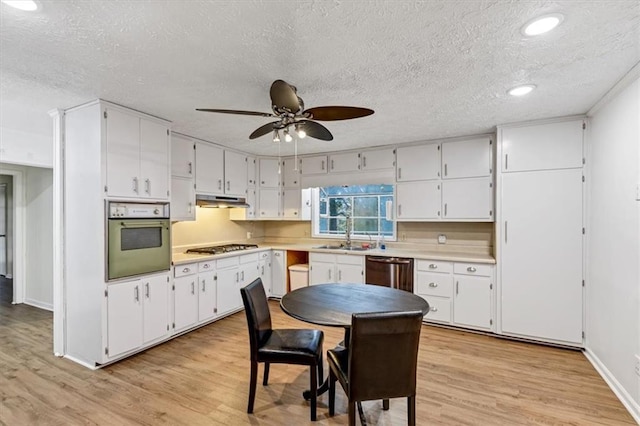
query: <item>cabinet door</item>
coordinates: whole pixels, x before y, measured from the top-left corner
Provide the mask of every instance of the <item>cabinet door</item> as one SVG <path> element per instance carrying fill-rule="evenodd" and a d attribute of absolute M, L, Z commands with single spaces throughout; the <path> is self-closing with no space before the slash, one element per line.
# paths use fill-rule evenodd
<path fill-rule="evenodd" d="M 582 279 L 583 257 L 582 234 L 582 172 L 579 168 L 528 173 L 511 173 L 502 175 L 501 255 L 498 264 L 501 269 L 501 326 L 503 332 L 530 337 L 576 343 L 582 343 L 583 296 Z"/>
<path fill-rule="evenodd" d="M 491 176 L 492 172 L 492 142 L 489 137 L 475 139 L 458 141 L 442 142 L 442 179 L 465 178 Z"/>
<path fill-rule="evenodd" d="M 188 178 L 172 177 L 171 198 L 171 202 L 170 213 L 172 221 L 195 220 L 195 192 L 193 179 Z"/>
<path fill-rule="evenodd" d="M 329 156 L 329 168 L 330 172 L 352 172 L 360 170 L 360 153 L 342 153 L 340 154 L 333 154 Z"/>
<path fill-rule="evenodd" d="M 217 293 L 216 284 L 216 271 L 210 271 L 208 272 L 203 272 L 199 273 L 198 278 L 199 295 L 198 298 L 198 321 L 205 321 L 214 318 L 217 313 L 216 297 Z"/>
<path fill-rule="evenodd" d="M 397 148 L 396 163 L 396 178 L 397 182 L 406 181 L 431 180 L 440 178 L 440 144 L 427 144 L 423 145 Z"/>
<path fill-rule="evenodd" d="M 280 250 L 272 250 L 271 271 L 271 295 L 275 297 L 282 297 L 286 292 L 287 274 L 286 255 L 286 251 Z"/>
<path fill-rule="evenodd" d="M 442 219 L 457 220 L 462 219 L 466 220 L 489 221 L 493 220 L 493 187 L 491 178 L 474 178 L 470 179 L 442 180 Z"/>
<path fill-rule="evenodd" d="M 395 166 L 395 148 L 384 148 L 381 149 L 366 151 L 361 154 L 361 158 L 362 170 L 376 170 L 393 169 Z"/>
<path fill-rule="evenodd" d="M 336 266 L 337 278 L 337 282 L 342 283 L 347 283 L 364 284 L 364 270 L 362 265 L 344 264 L 339 264 L 339 262 Z"/>
<path fill-rule="evenodd" d="M 531 125 L 533 126 L 506 128 L 500 129 L 502 152 L 502 171 L 507 172 L 536 170 L 544 170 L 582 167 L 583 151 L 583 120 L 574 120 L 565 122 Z"/>
<path fill-rule="evenodd" d="M 143 189 L 140 174 L 140 120 L 138 116 L 113 109 L 109 109 L 105 111 L 107 115 L 106 122 L 107 168 L 107 187 L 109 196 L 134 197 L 143 197 Z"/>
<path fill-rule="evenodd" d="M 146 343 L 163 338 L 169 334 L 169 326 L 170 320 L 169 318 L 170 306 L 169 300 L 170 282 L 168 274 L 150 277 L 142 280 L 144 293 L 143 300 L 144 325 L 143 332 L 144 343 Z"/>
<path fill-rule="evenodd" d="M 259 270 L 259 276 L 262 280 L 265 291 L 266 297 L 271 297 L 272 278 L 271 257 L 271 252 L 260 252 L 260 258 L 258 266 Z"/>
<path fill-rule="evenodd" d="M 240 272 L 237 266 L 233 268 L 218 269 L 217 274 L 217 300 L 218 314 L 222 315 L 232 311 L 238 308 L 238 299 L 241 298 L 239 290 L 240 286 Z M 240 305 L 242 304 L 241 299 L 240 300 Z"/>
<path fill-rule="evenodd" d="M 280 205 L 281 201 L 280 196 L 280 189 L 273 189 L 261 188 L 259 191 L 259 201 L 260 219 L 275 218 L 280 218 Z"/>
<path fill-rule="evenodd" d="M 490 278 L 484 277 L 457 275 L 455 278 L 454 301 L 454 324 L 476 328 L 491 329 L 492 325 L 491 316 L 491 295 L 492 291 Z"/>
<path fill-rule="evenodd" d="M 202 142 L 196 142 L 196 151 L 195 155 L 196 167 L 195 173 L 196 179 L 196 192 L 210 194 L 224 194 L 223 186 L 224 176 L 224 158 L 222 149 L 211 144 Z"/>
<path fill-rule="evenodd" d="M 249 156 L 247 158 L 247 183 L 249 187 L 255 187 L 256 185 L 256 169 L 257 165 L 256 158 L 257 157 Z"/>
<path fill-rule="evenodd" d="M 322 262 L 318 261 L 310 260 L 309 281 L 309 285 L 313 285 L 327 283 L 333 283 L 337 282 L 337 279 L 335 271 L 335 262 Z"/>
<path fill-rule="evenodd" d="M 321 174 L 327 173 L 327 155 L 318 155 L 320 156 L 305 157 L 301 159 L 301 169 L 302 175 L 306 175 Z"/>
<path fill-rule="evenodd" d="M 296 160 L 293 158 L 289 158 L 282 161 L 282 168 L 284 172 L 284 177 L 283 181 L 284 187 L 291 188 L 300 188 L 300 160 Z"/>
<path fill-rule="evenodd" d="M 259 182 L 261 188 L 279 188 L 280 186 L 281 175 L 280 174 L 281 171 L 279 162 L 277 159 L 273 159 L 261 158 L 259 161 Z"/>
<path fill-rule="evenodd" d="M 196 324 L 198 320 L 198 307 L 197 274 L 178 278 L 174 278 L 174 329 L 177 331 L 187 328 Z"/>
<path fill-rule="evenodd" d="M 300 218 L 301 200 L 301 189 L 285 189 L 283 192 L 283 217 L 296 219 Z"/>
<path fill-rule="evenodd" d="M 225 166 L 224 170 L 225 178 L 225 194 L 245 197 L 247 190 L 247 159 L 246 155 L 230 151 L 225 151 L 224 156 Z"/>
<path fill-rule="evenodd" d="M 398 183 L 396 187 L 396 216 L 398 221 L 436 219 L 440 219 L 441 193 L 439 182 L 432 182 L 420 181 L 418 182 L 408 182 Z"/>
<path fill-rule="evenodd" d="M 168 127 L 163 124 L 140 118 L 140 173 L 142 181 L 143 196 L 155 199 L 168 199 L 169 195 L 170 175 L 170 139 Z"/>
<path fill-rule="evenodd" d="M 191 140 L 183 137 L 172 135 L 171 138 L 171 175 L 188 178 L 195 178 L 195 143 Z"/>
<path fill-rule="evenodd" d="M 137 348 L 141 346 L 143 342 L 143 319 L 141 282 L 138 280 L 108 285 L 107 318 L 108 322 L 107 329 L 107 338 L 108 356 L 111 358 Z"/>
<path fill-rule="evenodd" d="M 257 206 L 256 188 L 248 188 L 247 192 L 246 201 L 249 206 L 245 209 L 245 217 L 248 219 L 252 219 L 256 218 Z M 231 209 L 234 210 L 243 210 L 241 209 Z"/>

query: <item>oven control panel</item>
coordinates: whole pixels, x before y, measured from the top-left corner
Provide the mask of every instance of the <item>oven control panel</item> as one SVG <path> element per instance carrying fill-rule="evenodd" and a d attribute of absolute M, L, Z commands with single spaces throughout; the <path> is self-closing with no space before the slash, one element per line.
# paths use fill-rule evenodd
<path fill-rule="evenodd" d="M 108 214 L 109 218 L 169 218 L 169 203 L 120 203 L 110 202 L 108 206 Z"/>

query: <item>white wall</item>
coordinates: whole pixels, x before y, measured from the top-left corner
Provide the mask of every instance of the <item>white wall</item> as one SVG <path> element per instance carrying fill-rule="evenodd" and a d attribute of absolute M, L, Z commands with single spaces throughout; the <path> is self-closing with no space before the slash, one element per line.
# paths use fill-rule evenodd
<path fill-rule="evenodd" d="M 587 351 L 610 384 L 636 417 L 640 420 L 640 378 L 634 374 L 634 354 L 640 354 L 640 202 L 636 200 L 636 187 L 640 180 L 640 79 L 636 80 L 596 109 L 589 121 L 588 189 L 587 228 L 588 247 L 586 263 L 587 267 L 586 345 Z"/>
<path fill-rule="evenodd" d="M 0 163 L 7 163 L 38 167 L 52 167 L 53 161 L 53 141 L 50 134 L 46 135 L 31 133 L 2 126 L 0 126 Z"/>
<path fill-rule="evenodd" d="M 53 220 L 52 216 L 53 196 L 53 176 L 52 169 L 20 166 L 0 163 L 0 174 L 9 174 L 13 171 L 22 172 L 23 176 L 24 194 L 18 194 L 18 188 L 14 185 L 13 201 L 24 195 L 23 202 L 24 207 L 23 211 L 16 211 L 16 215 L 23 214 L 25 227 L 21 234 L 19 229 L 14 229 L 14 234 L 17 239 L 19 233 L 23 236 L 24 294 L 24 302 L 36 306 L 47 309 L 52 309 L 53 303 Z M 20 252 L 15 254 L 20 257 Z M 14 264 L 19 260 L 14 259 Z"/>

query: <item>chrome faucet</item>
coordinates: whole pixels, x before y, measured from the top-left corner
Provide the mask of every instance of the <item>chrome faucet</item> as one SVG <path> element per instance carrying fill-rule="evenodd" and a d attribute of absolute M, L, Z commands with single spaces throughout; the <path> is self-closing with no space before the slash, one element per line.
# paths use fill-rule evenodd
<path fill-rule="evenodd" d="M 351 232 L 352 224 L 351 217 L 348 215 L 345 216 L 346 221 L 345 232 L 345 243 L 346 247 L 351 247 L 351 242 L 352 244 L 351 237 Z"/>

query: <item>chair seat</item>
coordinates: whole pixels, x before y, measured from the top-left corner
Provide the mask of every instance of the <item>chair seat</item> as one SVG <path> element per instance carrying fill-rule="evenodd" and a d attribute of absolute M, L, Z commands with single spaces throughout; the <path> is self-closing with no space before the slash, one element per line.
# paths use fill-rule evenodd
<path fill-rule="evenodd" d="M 277 329 L 272 331 L 266 342 L 264 342 L 258 350 L 258 357 L 260 362 L 281 362 L 303 364 L 313 364 L 318 358 L 322 356 L 323 333 L 319 330 L 305 329 Z"/>

